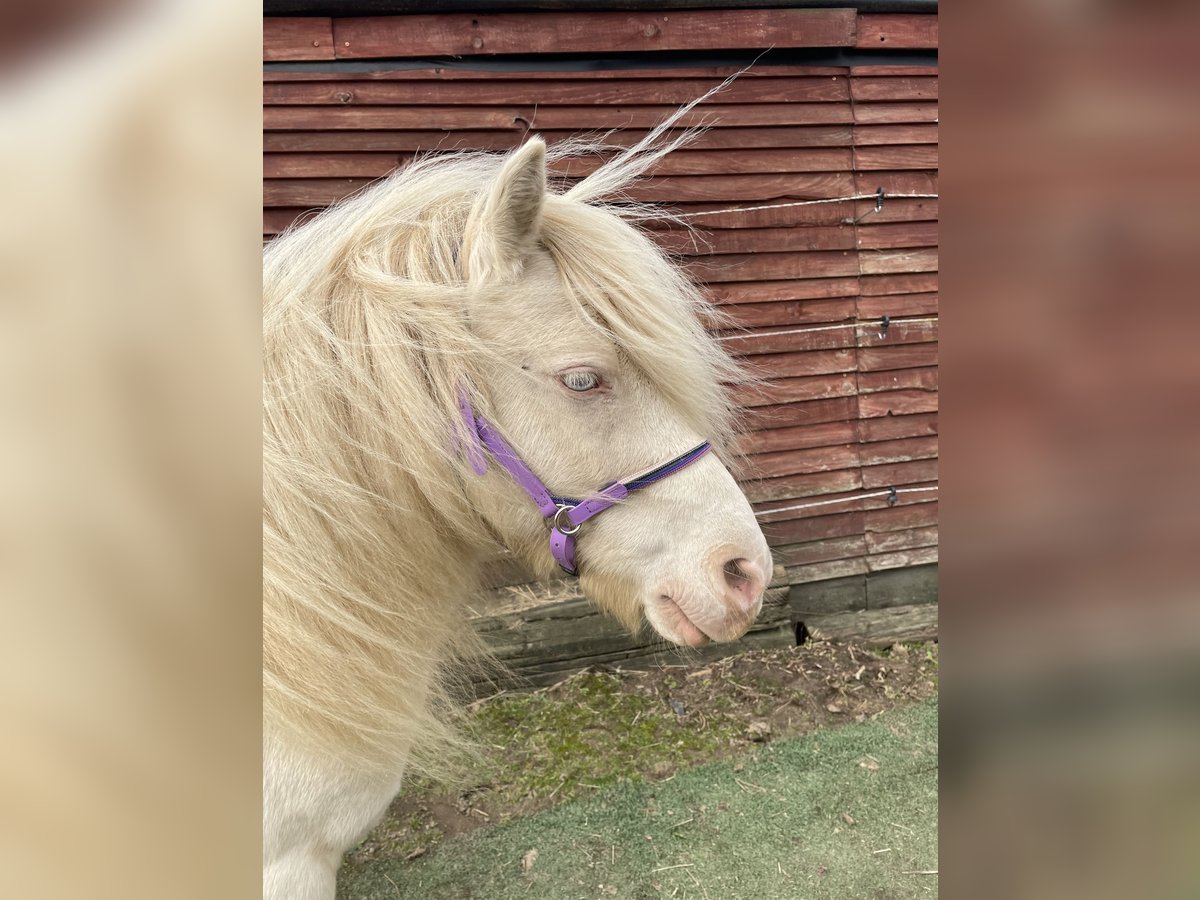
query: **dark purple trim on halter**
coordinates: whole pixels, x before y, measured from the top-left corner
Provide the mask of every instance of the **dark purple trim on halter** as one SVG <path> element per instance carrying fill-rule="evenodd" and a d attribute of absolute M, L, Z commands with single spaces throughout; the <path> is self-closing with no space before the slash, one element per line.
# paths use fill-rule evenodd
<path fill-rule="evenodd" d="M 552 554 L 564 572 L 573 576 L 578 574 L 575 558 L 575 537 L 583 523 L 607 509 L 634 492 L 666 478 L 700 459 L 712 448 L 707 441 L 646 472 L 621 482 L 614 482 L 587 499 L 580 501 L 553 495 L 491 424 L 473 411 L 465 389 L 460 392 L 460 410 L 465 433 L 466 454 L 476 474 L 483 475 L 488 467 L 482 449 L 486 447 L 496 461 L 532 499 L 545 519 L 551 523 L 550 546 Z"/>

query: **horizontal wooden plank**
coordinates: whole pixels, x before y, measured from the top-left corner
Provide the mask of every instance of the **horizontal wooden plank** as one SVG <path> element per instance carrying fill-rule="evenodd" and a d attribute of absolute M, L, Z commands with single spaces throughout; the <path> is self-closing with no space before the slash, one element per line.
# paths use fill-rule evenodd
<path fill-rule="evenodd" d="M 862 278 L 860 284 L 862 297 L 887 297 L 892 295 L 936 292 L 938 287 L 937 273 L 914 273 L 897 275 L 867 276 Z"/>
<path fill-rule="evenodd" d="M 889 326 L 886 332 L 873 323 L 868 327 L 859 328 L 857 334 L 859 347 L 889 347 L 906 344 L 937 342 L 939 321 L 934 317 L 924 317 L 913 320 L 896 318 L 890 321 Z"/>
<path fill-rule="evenodd" d="M 757 504 L 791 500 L 799 503 L 804 498 L 856 490 L 861 487 L 861 474 L 856 468 L 813 473 L 798 474 L 768 479 L 745 479 L 740 482 L 744 493 L 751 502 Z"/>
<path fill-rule="evenodd" d="M 263 17 L 263 61 L 313 60 L 334 60 L 333 34 L 331 19 L 327 17 Z"/>
<path fill-rule="evenodd" d="M 856 349 L 851 348 L 785 353 L 774 353 L 748 358 L 746 362 L 751 373 L 766 379 L 847 372 L 856 371 Z"/>
<path fill-rule="evenodd" d="M 720 78 L 637 79 L 493 81 L 390 81 L 347 79 L 342 81 L 265 82 L 262 101 L 268 105 L 465 105 L 535 103 L 541 106 L 565 105 L 644 104 L 685 105 L 719 85 Z M 847 77 L 826 76 L 802 78 L 739 79 L 704 102 L 708 104 L 746 103 L 845 102 L 851 96 Z M 908 79 L 914 82 L 934 79 Z"/>
<path fill-rule="evenodd" d="M 753 360 L 753 366 L 763 375 L 781 375 L 789 357 L 809 351 L 848 348 L 852 351 L 856 344 L 855 327 L 837 328 L 823 328 L 819 330 L 807 330 L 796 328 L 774 329 L 750 329 L 739 333 L 722 336 L 724 347 L 735 354 L 773 354 L 769 357 Z M 848 352 L 847 357 L 853 365 L 854 353 Z"/>
<path fill-rule="evenodd" d="M 755 478 L 772 478 L 780 476 L 854 468 L 860 465 L 859 447 L 854 444 L 846 444 L 759 454 L 749 458 L 746 463 L 747 476 Z"/>
<path fill-rule="evenodd" d="M 937 412 L 938 406 L 938 395 L 935 389 L 902 389 L 877 392 L 861 397 L 859 403 L 860 415 L 865 418 L 881 417 L 886 420 L 892 417 L 905 418 L 911 414 Z"/>
<path fill-rule="evenodd" d="M 927 77 L 893 77 L 856 77 L 851 80 L 850 89 L 851 95 L 856 102 L 889 101 L 935 100 L 938 98 L 938 80 L 937 76 Z"/>
<path fill-rule="evenodd" d="M 938 606 L 935 602 L 873 610 L 853 611 L 805 616 L 805 629 L 813 640 L 852 640 L 869 646 L 888 646 L 901 642 L 935 640 L 938 636 Z"/>
<path fill-rule="evenodd" d="M 760 454 L 847 444 L 857 442 L 858 422 L 848 421 L 822 422 L 741 434 L 735 440 L 735 449 L 747 454 Z"/>
<path fill-rule="evenodd" d="M 909 461 L 915 459 L 926 459 L 938 457 L 938 435 L 907 438 L 889 441 L 877 441 L 860 445 L 858 450 L 861 463 L 864 467 Z"/>
<path fill-rule="evenodd" d="M 920 549 L 908 550 L 891 553 L 867 556 L 868 571 L 875 572 L 891 569 L 899 569 L 935 563 L 939 560 L 938 546 L 934 546 Z M 919 607 L 901 607 L 897 609 L 924 608 L 936 609 L 936 604 L 927 604 Z M 879 612 L 889 612 L 892 610 L 883 610 Z"/>
<path fill-rule="evenodd" d="M 919 199 L 891 196 L 886 197 L 882 209 L 876 212 L 873 202 L 860 202 L 855 204 L 854 216 L 860 223 L 868 219 L 871 224 L 894 222 L 919 221 L 938 221 L 938 202 L 936 198 Z M 863 178 L 860 172 L 860 181 L 870 182 L 868 178 Z M 923 191 L 918 193 L 934 193 Z"/>
<path fill-rule="evenodd" d="M 706 294 L 714 303 L 727 304 L 773 302 L 788 300 L 804 300 L 824 298 L 853 297 L 859 292 L 858 279 L 851 277 L 839 278 L 775 281 L 751 283 L 711 285 L 705 287 Z"/>
<path fill-rule="evenodd" d="M 843 579 L 853 576 L 859 576 L 867 574 L 867 565 L 865 557 L 843 560 L 837 560 L 806 565 L 786 567 L 787 577 L 790 583 L 794 586 L 814 582 L 821 582 L 837 579 Z"/>
<path fill-rule="evenodd" d="M 938 431 L 936 413 L 927 414 L 902 414 L 879 418 L 865 418 L 858 423 L 859 439 L 864 442 L 885 441 L 908 437 L 937 435 Z M 861 397 L 859 401 L 867 401 L 870 397 Z"/>
<path fill-rule="evenodd" d="M 635 200 L 652 202 L 701 198 L 749 201 L 784 197 L 809 199 L 842 195 L 851 189 L 849 173 L 689 176 L 668 176 L 647 179 L 627 189 L 625 195 Z M 264 204 L 270 206 L 303 206 L 328 205 L 364 187 L 374 179 L 368 178 L 309 178 L 305 179 L 268 179 L 264 185 Z M 859 271 L 844 265 L 829 275 L 847 275 Z M 750 280 L 756 278 L 751 268 L 743 278 L 721 278 L 712 280 Z M 733 264 L 740 260 L 731 256 L 726 262 Z M 807 273 L 798 272 L 790 277 L 802 277 Z"/>
<path fill-rule="evenodd" d="M 516 122 L 508 130 L 387 130 L 365 131 L 331 130 L 268 132 L 263 135 L 265 152 L 392 152 L 401 153 L 468 150 L 505 150 L 514 148 L 525 140 L 527 131 L 523 123 Z M 688 151 L 826 147 L 848 147 L 852 144 L 851 125 L 835 125 L 732 128 L 708 131 L 695 136 L 687 145 Z M 596 137 L 609 147 L 626 147 L 635 144 L 648 134 L 647 129 L 626 129 Z M 527 132 L 542 136 L 549 145 L 580 137 L 578 131 L 535 128 Z M 893 143 L 919 143 L 918 135 L 897 135 Z M 890 128 L 911 126 L 880 126 Z"/>
<path fill-rule="evenodd" d="M 709 229 L 754 227 L 782 227 L 850 224 L 854 221 L 856 204 L 852 201 L 812 205 L 791 205 L 788 199 L 775 198 L 749 204 L 744 202 L 740 204 L 704 202 L 681 203 L 671 207 L 675 213 L 689 215 L 688 222 Z M 692 216 L 701 211 L 703 216 Z"/>
<path fill-rule="evenodd" d="M 338 59 L 554 53 L 596 53 L 781 47 L 847 47 L 855 44 L 856 15 L 853 9 L 760 9 L 756 10 L 694 10 L 665 13 L 627 11 L 449 14 L 340 18 L 334 23 Z"/>
<path fill-rule="evenodd" d="M 778 522 L 764 523 L 761 529 L 769 544 L 796 544 L 823 539 L 849 537 L 863 534 L 865 529 L 865 512 L 861 510 L 824 515 L 815 515 Z"/>
<path fill-rule="evenodd" d="M 868 372 L 860 372 L 858 378 L 858 393 L 863 394 L 911 389 L 936 390 L 938 382 L 938 371 L 936 367 L 930 367 Z"/>
<path fill-rule="evenodd" d="M 851 151 L 847 149 L 824 148 L 807 150 L 791 149 L 717 151 L 676 151 L 658 162 L 646 173 L 651 176 L 839 172 L 852 169 Z M 264 176 L 276 178 L 324 177 L 383 177 L 414 159 L 413 153 L 314 152 L 276 153 L 268 152 L 264 155 Z M 552 174 L 573 177 L 583 177 L 595 171 L 614 154 L 553 160 L 550 169 Z"/>
<path fill-rule="evenodd" d="M 938 545 L 939 536 L 937 525 L 894 532 L 874 533 L 868 532 L 864 537 L 868 552 L 874 554 L 929 547 Z M 777 564 L 784 564 L 782 560 L 775 554 Z"/>
<path fill-rule="evenodd" d="M 938 270 L 938 252 L 936 248 L 924 249 L 882 250 L 865 251 L 858 255 L 862 274 L 867 275 L 874 275 L 896 273 L 933 272 Z"/>
<path fill-rule="evenodd" d="M 749 281 L 811 277 L 816 278 L 853 275 L 859 271 L 858 253 L 852 251 L 827 251 L 829 252 L 734 254 L 693 258 L 685 266 L 693 278 L 706 282 Z"/>
<path fill-rule="evenodd" d="M 746 432 L 761 432 L 772 429 L 792 427 L 797 425 L 840 421 L 858 418 L 856 396 L 838 396 L 829 398 L 771 406 L 764 406 L 756 409 L 743 411 L 739 417 L 739 427 Z"/>
<path fill-rule="evenodd" d="M 938 16 L 924 14 L 863 14 L 858 16 L 856 44 L 859 48 L 880 49 L 936 49 L 938 45 Z"/>
<path fill-rule="evenodd" d="M 939 76 L 939 69 L 937 65 L 919 66 L 877 65 L 852 66 L 848 72 L 855 77 L 910 77 Z"/>
<path fill-rule="evenodd" d="M 857 124 L 879 125 L 884 124 L 893 124 L 934 123 L 939 121 L 937 102 L 915 102 L 899 103 L 881 102 L 879 103 L 860 103 L 853 106 L 853 121 Z"/>
<path fill-rule="evenodd" d="M 853 164 L 857 171 L 924 169 L 938 169 L 938 144 L 917 144 L 915 145 L 895 145 L 854 147 Z"/>
<path fill-rule="evenodd" d="M 938 144 L 938 124 L 891 124 L 877 125 L 857 124 L 852 127 L 853 142 L 855 146 L 876 146 L 899 145 Z"/>
<path fill-rule="evenodd" d="M 852 297 L 798 301 L 783 301 L 726 305 L 720 311 L 727 317 L 722 326 L 734 325 L 745 328 L 772 326 L 798 326 L 808 324 L 837 323 L 852 319 L 855 315 L 856 303 Z"/>
<path fill-rule="evenodd" d="M 926 498 L 920 502 L 902 502 L 893 507 L 886 506 L 865 511 L 865 532 L 870 533 L 881 533 L 901 531 L 913 528 L 934 526 L 938 523 L 938 512 L 937 491 L 932 491 L 924 494 L 899 494 L 902 501 L 915 496 Z"/>
<path fill-rule="evenodd" d="M 735 386 L 729 390 L 734 400 L 744 407 L 753 407 L 843 396 L 855 395 L 857 392 L 854 375 L 845 374 L 798 378 L 776 379 L 769 384 L 750 386 Z M 898 377 L 899 373 L 885 373 L 890 377 Z M 915 372 L 922 370 L 908 370 Z"/>
<path fill-rule="evenodd" d="M 634 64 L 627 67 L 595 70 L 575 69 L 521 68 L 519 62 L 503 70 L 409 63 L 400 65 L 382 62 L 377 67 L 355 72 L 354 79 L 417 81 L 482 81 L 531 80 L 554 81 L 575 80 L 596 81 L 633 78 L 655 80 L 685 78 L 714 79 L 712 85 L 736 73 L 739 81 L 758 78 L 833 76 L 848 76 L 852 71 L 849 67 L 776 65 L 761 64 L 752 68 L 724 66 L 667 68 Z M 346 73 L 338 71 L 296 71 L 268 67 L 263 70 L 263 81 L 276 82 L 334 80 L 346 80 Z M 888 67 L 884 74 L 917 75 L 936 74 L 936 70 L 918 67 Z M 881 74 L 862 67 L 852 70 L 864 75 Z"/>
<path fill-rule="evenodd" d="M 938 177 L 936 172 L 918 171 L 874 171 L 854 174 L 855 193 L 874 193 L 879 187 L 883 187 L 886 193 L 892 195 L 912 193 L 927 194 L 938 194 Z M 912 202 L 902 197 L 893 196 L 890 200 L 885 196 L 884 204 L 885 210 L 890 203 Z M 869 208 L 874 204 L 864 203 L 864 208 Z M 880 221 L 873 217 L 872 221 Z"/>
<path fill-rule="evenodd" d="M 656 243 L 674 253 L 689 255 L 759 252 L 849 250 L 855 247 L 855 230 L 850 225 L 820 227 L 752 228 L 709 230 L 701 228 L 689 231 L 677 230 L 656 235 Z"/>
<path fill-rule="evenodd" d="M 878 296 L 860 296 L 857 300 L 857 309 L 858 317 L 864 319 L 876 319 L 886 315 L 894 318 L 904 316 L 929 316 L 938 314 L 939 295 L 936 291 L 927 293 L 893 294 Z"/>
<path fill-rule="evenodd" d="M 927 483 L 937 481 L 939 461 L 937 457 L 932 457 L 875 465 L 865 465 L 862 472 L 863 484 L 866 489 Z"/>
<path fill-rule="evenodd" d="M 939 344 L 935 343 L 917 343 L 892 346 L 862 347 L 857 352 L 858 368 L 860 372 L 869 372 L 913 368 L 937 365 Z"/>
<path fill-rule="evenodd" d="M 317 130 L 340 129 L 374 130 L 483 129 L 554 129 L 586 131 L 600 129 L 653 128 L 675 112 L 675 106 L 637 105 L 541 107 L 534 103 L 509 105 L 466 106 L 266 106 L 263 110 L 263 127 L 267 130 Z M 679 126 L 703 125 L 714 128 L 760 126 L 841 124 L 854 121 L 849 105 L 836 103 L 765 103 L 700 106 L 680 118 Z M 900 104 L 881 104 L 898 108 L 893 118 L 884 117 L 881 121 L 928 121 L 932 120 L 905 116 Z"/>
<path fill-rule="evenodd" d="M 820 562 L 864 557 L 870 552 L 865 535 L 853 535 L 846 537 L 832 538 L 798 544 L 785 545 L 772 548 L 772 556 L 776 565 L 790 566 L 807 565 Z"/>
<path fill-rule="evenodd" d="M 909 248 L 920 247 L 936 247 L 938 242 L 938 222 L 915 222 L 871 224 L 863 223 L 856 228 L 857 245 L 859 249 L 868 250 Z"/>

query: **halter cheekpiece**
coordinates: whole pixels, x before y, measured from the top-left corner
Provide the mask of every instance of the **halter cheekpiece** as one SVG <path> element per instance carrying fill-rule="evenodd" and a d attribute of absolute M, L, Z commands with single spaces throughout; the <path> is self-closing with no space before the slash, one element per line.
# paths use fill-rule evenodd
<path fill-rule="evenodd" d="M 487 464 L 483 449 L 487 449 L 496 461 L 530 497 L 550 526 L 550 547 L 553 557 L 566 574 L 574 576 L 578 574 L 575 558 L 576 537 L 584 522 L 611 507 L 634 492 L 666 478 L 700 459 L 711 449 L 711 444 L 704 442 L 644 473 L 619 482 L 613 482 L 583 501 L 554 495 L 487 420 L 475 413 L 465 390 L 460 390 L 459 405 L 466 436 L 466 454 L 476 475 L 486 474 Z"/>

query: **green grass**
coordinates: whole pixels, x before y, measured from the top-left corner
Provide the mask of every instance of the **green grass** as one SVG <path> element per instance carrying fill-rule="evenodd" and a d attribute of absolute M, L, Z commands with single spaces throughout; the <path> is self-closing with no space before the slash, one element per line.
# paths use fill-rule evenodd
<path fill-rule="evenodd" d="M 937 875 L 917 874 L 937 869 L 937 700 L 883 714 L 875 720 L 770 743 L 755 753 L 683 771 L 665 782 L 619 780 L 590 791 L 592 795 L 530 817 L 452 839 L 414 862 L 385 857 L 345 868 L 340 877 L 339 896 L 348 900 L 409 898 L 469 900 L 609 898 L 779 898 L 899 900 L 937 896 Z M 587 735 L 562 736 L 560 752 L 567 758 Z M 521 858 L 533 848 L 539 852 L 529 872 L 522 871 Z"/>

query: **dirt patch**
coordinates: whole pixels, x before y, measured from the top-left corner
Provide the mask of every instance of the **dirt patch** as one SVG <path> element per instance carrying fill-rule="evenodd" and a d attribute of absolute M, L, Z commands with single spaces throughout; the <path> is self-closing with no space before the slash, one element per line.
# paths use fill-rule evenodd
<path fill-rule="evenodd" d="M 937 693 L 938 653 L 937 644 L 900 644 L 882 651 L 842 642 L 820 642 L 796 648 L 750 652 L 713 663 L 666 665 L 647 671 L 589 670 L 540 691 L 501 694 L 472 705 L 466 726 L 485 756 L 455 786 L 412 780 L 393 803 L 385 819 L 349 857 L 353 863 L 383 856 L 416 857 L 449 837 L 530 814 L 620 780 L 659 782 L 671 779 L 680 769 L 742 753 L 754 746 L 832 725 L 865 721 L 889 709 L 926 699 Z"/>

